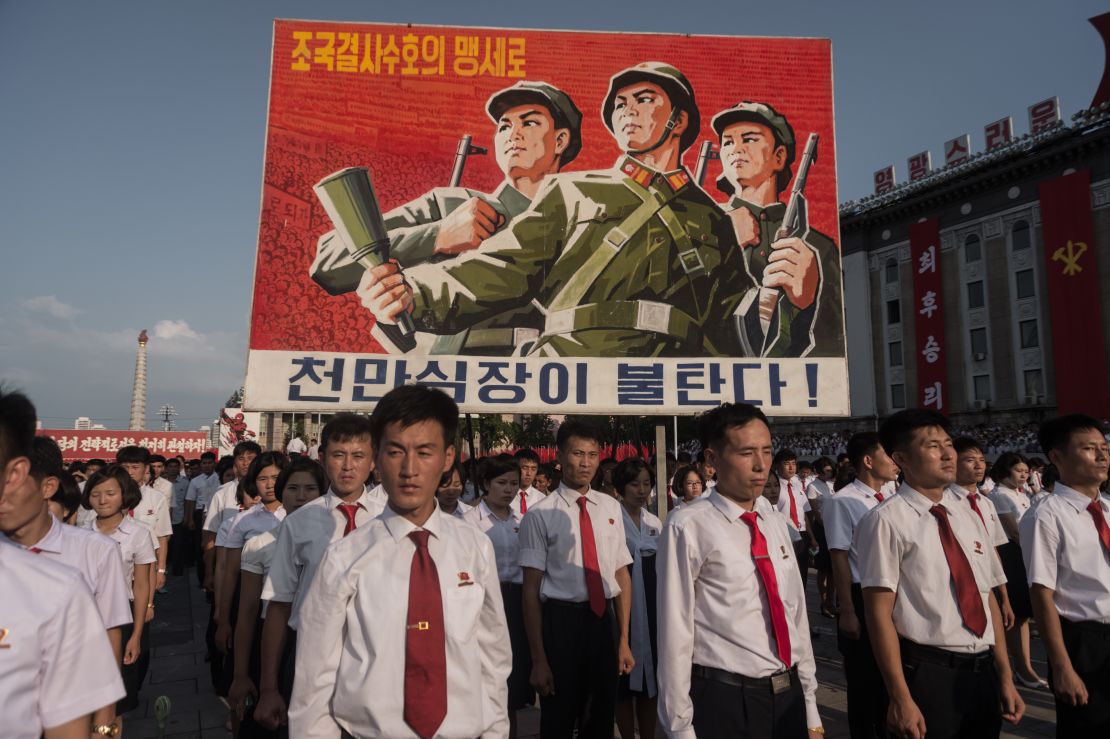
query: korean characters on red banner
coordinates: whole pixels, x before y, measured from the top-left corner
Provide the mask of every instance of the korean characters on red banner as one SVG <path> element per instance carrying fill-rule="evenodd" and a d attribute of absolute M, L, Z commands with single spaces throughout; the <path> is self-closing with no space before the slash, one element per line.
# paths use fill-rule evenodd
<path fill-rule="evenodd" d="M 919 391 L 918 404 L 941 411 L 946 409 L 945 392 L 947 378 L 945 364 L 940 238 L 938 222 L 935 218 L 910 226 L 910 238 L 915 306 L 916 359 Z"/>

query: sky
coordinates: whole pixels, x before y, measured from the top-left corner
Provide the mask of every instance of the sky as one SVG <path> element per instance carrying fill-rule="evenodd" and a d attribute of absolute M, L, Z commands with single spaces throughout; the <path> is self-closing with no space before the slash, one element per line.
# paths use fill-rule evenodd
<path fill-rule="evenodd" d="M 740 0 L 684 0 L 680 3 L 578 0 L 543 3 L 506 3 L 241 0 L 114 1 L 0 0 L 0 381 L 30 393 L 45 427 L 70 428 L 76 416 L 88 416 L 110 428 L 127 428 L 137 333 L 149 330 L 148 428 L 160 428 L 154 414 L 163 403 L 177 408 L 179 430 L 208 424 L 243 379 L 260 198 L 273 18 L 730 35 L 827 37 L 832 38 L 840 203 L 869 193 L 873 171 L 893 162 L 903 178 L 906 158 L 927 148 L 941 162 L 943 141 L 970 132 L 974 152 L 983 149 L 983 125 L 1012 114 L 1016 136 L 1028 131 L 1027 106 L 1056 94 L 1065 119 L 1089 104 L 1103 71 L 1104 46 L 1086 19 L 1106 10 L 1105 1 L 1021 2 L 744 2 Z"/>

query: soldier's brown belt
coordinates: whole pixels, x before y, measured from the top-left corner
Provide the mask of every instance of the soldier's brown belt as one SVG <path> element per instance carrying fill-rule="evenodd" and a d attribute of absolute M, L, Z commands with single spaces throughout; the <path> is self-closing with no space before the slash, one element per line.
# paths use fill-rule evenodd
<path fill-rule="evenodd" d="M 696 344 L 701 344 L 702 331 L 691 316 L 671 305 L 652 301 L 641 300 L 637 301 L 613 301 L 589 304 L 550 312 L 545 321 L 545 336 L 564 334 L 591 329 L 615 329 L 647 331 L 665 335 L 681 341 Z"/>
<path fill-rule="evenodd" d="M 476 328 L 469 330 L 465 343 L 466 349 L 487 348 L 513 348 L 527 341 L 536 341 L 541 333 L 537 329 L 517 328 Z"/>

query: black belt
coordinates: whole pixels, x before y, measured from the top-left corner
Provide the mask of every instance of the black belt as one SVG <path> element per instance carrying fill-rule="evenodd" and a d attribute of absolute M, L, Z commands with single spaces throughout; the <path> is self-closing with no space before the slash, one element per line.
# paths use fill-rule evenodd
<path fill-rule="evenodd" d="M 788 690 L 797 677 L 797 665 L 769 676 L 757 678 L 731 672 L 715 668 L 694 664 L 692 668 L 692 676 L 736 687 L 750 687 L 777 694 Z"/>
<path fill-rule="evenodd" d="M 902 658 L 904 662 L 909 661 L 925 662 L 942 665 L 958 670 L 979 672 L 986 669 L 994 663 L 994 655 L 990 649 L 974 654 L 963 654 L 936 647 L 923 645 L 901 638 L 900 643 Z"/>
<path fill-rule="evenodd" d="M 1110 623 L 1104 623 L 1093 621 L 1072 621 L 1061 617 L 1060 621 L 1062 628 L 1069 628 L 1106 637 L 1110 637 Z"/>
<path fill-rule="evenodd" d="M 548 606 L 559 607 L 576 610 L 589 610 L 591 606 L 589 601 L 568 601 L 556 599 L 550 599 L 543 601 L 543 605 Z M 615 599 L 606 599 L 606 606 L 612 606 Z"/>

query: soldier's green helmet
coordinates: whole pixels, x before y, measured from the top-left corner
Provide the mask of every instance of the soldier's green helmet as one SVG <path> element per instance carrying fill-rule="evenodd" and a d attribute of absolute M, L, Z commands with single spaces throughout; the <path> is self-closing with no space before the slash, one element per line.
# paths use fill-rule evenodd
<path fill-rule="evenodd" d="M 623 70 L 612 76 L 607 94 L 604 100 L 602 112 L 603 123 L 613 133 L 612 114 L 615 106 L 614 99 L 619 90 L 638 81 L 646 81 L 656 84 L 668 94 L 672 107 L 686 111 L 688 118 L 688 122 L 680 140 L 681 151 L 686 151 L 694 142 L 700 133 L 700 114 L 697 107 L 693 87 L 685 76 L 676 68 L 663 62 L 647 61 Z"/>
<path fill-rule="evenodd" d="M 487 100 L 486 111 L 496 125 L 503 113 L 510 108 L 530 103 L 541 105 L 550 112 L 557 128 L 569 129 L 570 139 L 560 158 L 561 167 L 567 165 L 577 156 L 581 149 L 581 128 L 582 114 L 569 96 L 561 90 L 543 81 L 520 81 L 509 87 L 496 92 Z"/>
<path fill-rule="evenodd" d="M 777 175 L 777 188 L 780 193 L 789 185 L 791 177 L 791 166 L 795 158 L 796 150 L 795 134 L 792 127 L 784 116 L 779 113 L 769 104 L 749 101 L 742 101 L 732 107 L 719 112 L 711 119 L 711 125 L 720 141 L 725 129 L 739 121 L 751 121 L 768 127 L 772 132 L 776 140 L 776 145 L 783 145 L 786 150 L 785 166 Z M 730 195 L 734 194 L 734 186 L 723 174 L 717 179 L 717 186 L 720 191 Z"/>

